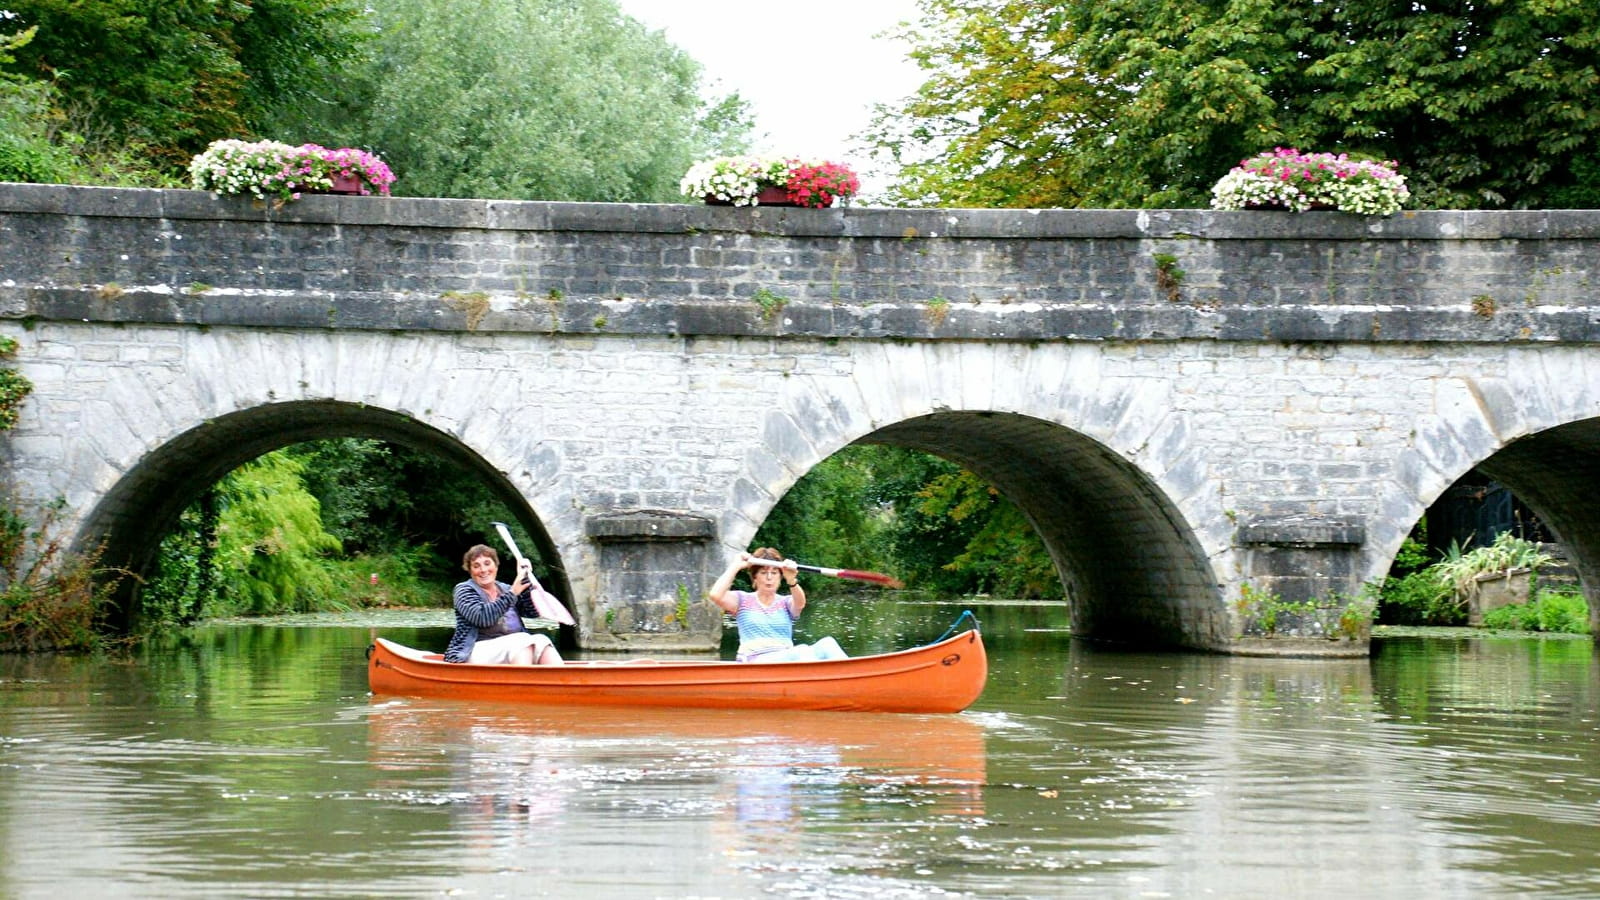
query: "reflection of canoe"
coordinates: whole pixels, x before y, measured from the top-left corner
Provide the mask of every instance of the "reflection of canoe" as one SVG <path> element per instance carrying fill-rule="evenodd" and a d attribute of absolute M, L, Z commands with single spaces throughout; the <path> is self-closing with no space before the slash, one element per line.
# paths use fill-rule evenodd
<path fill-rule="evenodd" d="M 987 659 L 979 632 L 968 630 L 933 644 L 894 653 L 818 662 L 748 663 L 720 661 L 643 661 L 619 663 L 578 660 L 558 668 L 444 663 L 440 654 L 421 652 L 378 637 L 369 652 L 369 684 L 374 693 L 575 705 L 844 710 L 891 712 L 957 712 L 967 707 L 981 694 L 987 677 Z"/>
<path fill-rule="evenodd" d="M 569 706 L 479 701 L 471 703 L 385 697 L 373 699 L 367 716 L 369 745 L 376 768 L 395 773 L 393 785 L 415 784 L 412 773 L 437 769 L 440 754 L 485 744 L 489 749 L 463 757 L 488 771 L 454 788 L 464 794 L 505 789 L 505 759 L 538 759 L 537 772 L 558 770 L 579 781 L 591 771 L 613 779 L 619 770 L 671 771 L 665 760 L 693 758 L 704 768 L 737 783 L 764 769 L 798 772 L 830 769 L 816 777 L 865 784 L 893 782 L 938 787 L 919 795 L 939 814 L 982 815 L 987 778 L 985 728 L 974 715 L 886 715 L 863 712 L 615 707 L 588 707 L 578 712 Z"/>

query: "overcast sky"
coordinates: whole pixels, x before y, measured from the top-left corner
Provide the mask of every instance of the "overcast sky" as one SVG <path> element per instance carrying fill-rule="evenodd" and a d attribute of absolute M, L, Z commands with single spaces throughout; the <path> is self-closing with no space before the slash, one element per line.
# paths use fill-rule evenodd
<path fill-rule="evenodd" d="M 806 0 L 802 3 L 778 3 L 767 0 L 618 0 L 624 12 L 650 28 L 664 30 L 668 39 L 705 66 L 704 81 L 715 95 L 736 91 L 751 103 L 756 121 L 755 152 L 822 157 L 851 165 L 865 179 L 864 194 L 881 183 L 851 139 L 869 126 L 873 104 L 893 102 L 911 93 L 920 82 L 919 71 L 906 57 L 906 45 L 876 36 L 916 17 L 916 0 Z"/>

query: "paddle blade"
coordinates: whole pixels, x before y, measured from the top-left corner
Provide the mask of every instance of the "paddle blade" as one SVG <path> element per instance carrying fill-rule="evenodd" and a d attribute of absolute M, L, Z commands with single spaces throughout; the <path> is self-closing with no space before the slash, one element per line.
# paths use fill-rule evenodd
<path fill-rule="evenodd" d="M 854 570 L 841 570 L 837 571 L 836 577 L 874 583 L 887 587 L 897 589 L 905 587 L 902 581 L 889 575 L 877 572 Z"/>
<path fill-rule="evenodd" d="M 532 595 L 532 601 L 540 617 L 566 625 L 576 625 L 575 619 L 560 601 L 552 595 L 540 590 L 535 590 Z M 494 522 L 491 523 L 516 560 L 519 568 L 526 562 L 505 523 Z"/>
<path fill-rule="evenodd" d="M 542 591 L 535 591 L 532 596 L 533 604 L 541 617 L 569 626 L 576 624 L 575 619 L 560 601 L 552 595 Z"/>

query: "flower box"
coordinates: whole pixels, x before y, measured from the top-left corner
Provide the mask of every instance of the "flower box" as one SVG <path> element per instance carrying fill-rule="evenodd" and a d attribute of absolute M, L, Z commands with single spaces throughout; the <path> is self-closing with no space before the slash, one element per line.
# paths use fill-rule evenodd
<path fill-rule="evenodd" d="M 747 156 L 731 156 L 702 161 L 691 168 L 680 182 L 680 190 L 686 196 L 702 198 L 709 205 L 755 206 L 770 205 L 824 208 L 848 199 L 859 190 L 859 180 L 852 170 L 838 163 L 790 158 Z"/>
<path fill-rule="evenodd" d="M 1468 596 L 1468 627 L 1484 627 L 1484 613 L 1503 606 L 1529 603 L 1532 591 L 1532 570 L 1528 568 L 1515 568 L 1507 570 L 1480 574 L 1474 577 L 1474 588 Z"/>
<path fill-rule="evenodd" d="M 760 188 L 756 194 L 752 205 L 774 206 L 781 207 L 797 207 L 801 205 L 790 199 L 786 188 L 779 186 L 768 185 Z M 733 200 L 724 199 L 713 194 L 706 194 L 704 200 L 707 205 L 720 206 L 729 206 L 736 205 Z"/>
<path fill-rule="evenodd" d="M 1214 184 L 1212 208 L 1225 210 L 1270 209 L 1296 211 L 1328 209 L 1364 215 L 1390 215 L 1399 211 L 1410 195 L 1403 176 L 1398 174 L 1393 162 L 1380 163 L 1367 160 L 1352 160 L 1343 154 L 1305 153 L 1293 148 L 1280 148 L 1244 160 Z"/>
<path fill-rule="evenodd" d="M 360 177 L 353 174 L 334 173 L 331 177 L 332 186 L 322 192 L 332 194 L 357 195 L 362 194 L 362 183 Z"/>
<path fill-rule="evenodd" d="M 304 193 L 369 194 L 388 194 L 395 177 L 386 164 L 378 157 L 354 148 L 327 149 L 310 143 L 296 147 L 273 141 L 248 142 L 237 140 L 218 140 L 194 157 L 189 166 L 192 187 L 221 194 L 251 194 L 262 201 L 272 197 L 279 203 L 297 199 Z"/>

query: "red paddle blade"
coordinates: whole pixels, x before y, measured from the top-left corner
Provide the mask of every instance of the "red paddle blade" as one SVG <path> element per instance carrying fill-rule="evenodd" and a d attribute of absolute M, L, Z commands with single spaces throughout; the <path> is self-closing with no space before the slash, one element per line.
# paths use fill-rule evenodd
<path fill-rule="evenodd" d="M 903 582 L 892 576 L 877 572 L 854 570 L 838 570 L 837 577 L 880 584 L 887 587 L 898 589 L 904 587 Z"/>

